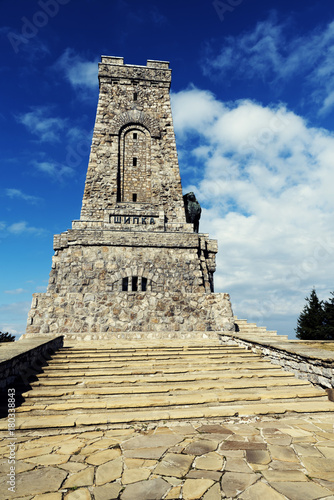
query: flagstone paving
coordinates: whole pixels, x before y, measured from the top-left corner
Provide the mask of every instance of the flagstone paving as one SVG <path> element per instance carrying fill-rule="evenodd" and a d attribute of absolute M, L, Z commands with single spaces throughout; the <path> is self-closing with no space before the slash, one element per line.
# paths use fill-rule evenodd
<path fill-rule="evenodd" d="M 112 428 L 70 429 L 50 429 L 42 431 L 15 431 L 17 465 L 15 481 L 15 493 L 9 491 L 7 482 L 9 445 L 14 439 L 4 436 L 0 443 L 2 458 L 0 469 L 0 499 L 49 500 L 117 500 L 171 500 L 175 499 L 196 500 L 214 500 L 238 498 L 245 500 L 289 499 L 293 500 L 334 499 L 334 460 L 331 455 L 334 448 L 334 414 L 309 414 L 302 417 L 292 416 L 279 418 L 263 417 L 225 419 L 221 421 L 174 422 L 133 426 L 132 428 Z M 273 436 L 277 442 L 290 443 L 283 445 L 271 445 Z M 64 450 L 71 451 L 64 455 Z"/>
<path fill-rule="evenodd" d="M 52 360 L 25 395 L 25 402 L 17 410 L 15 435 L 9 435 L 7 419 L 3 419 L 0 446 L 0 499 L 33 500 L 216 500 L 224 499 L 261 500 L 289 499 L 293 500 L 334 499 L 334 403 L 327 400 L 325 392 L 304 381 L 299 380 L 245 350 L 225 348 L 209 340 L 207 346 L 198 344 L 181 346 L 175 342 L 173 348 L 156 345 L 154 355 L 144 344 L 124 350 L 118 345 L 113 358 L 107 344 L 63 349 Z M 104 365 L 98 376 L 95 364 L 98 357 L 108 358 L 116 365 L 115 359 L 125 360 L 131 357 L 137 365 L 134 370 L 130 359 L 125 373 L 113 367 L 113 376 Z M 9 491 L 10 455 L 13 451 L 15 445 L 15 491 Z M 81 364 L 88 352 L 93 375 L 88 367 L 83 370 L 73 369 L 73 354 Z M 55 376 L 54 367 L 59 362 L 67 377 Z M 212 354 L 219 363 L 209 363 Z"/>

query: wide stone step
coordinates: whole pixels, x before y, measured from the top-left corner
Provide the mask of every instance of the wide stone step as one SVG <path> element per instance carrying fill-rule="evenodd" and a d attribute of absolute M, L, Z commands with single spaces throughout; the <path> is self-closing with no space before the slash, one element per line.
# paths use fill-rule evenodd
<path fill-rule="evenodd" d="M 67 340 L 66 343 L 65 349 L 90 349 L 94 350 L 103 348 L 106 349 L 112 348 L 129 349 L 154 349 L 159 348 L 163 349 L 190 348 L 194 348 L 227 347 L 223 344 L 220 344 L 218 340 L 218 336 L 220 332 L 213 332 L 213 337 L 201 338 L 194 338 L 194 337 L 182 339 L 177 337 L 173 338 L 166 338 L 165 336 L 161 338 L 140 338 L 135 336 L 135 332 L 131 332 L 132 339 L 123 338 L 121 333 L 119 337 L 113 337 L 109 339 L 93 340 L 89 342 L 77 340 Z M 130 332 L 126 332 L 127 336 Z"/>
<path fill-rule="evenodd" d="M 170 394 L 161 396 L 147 395 L 145 396 L 133 395 L 129 398 L 113 396 L 113 397 L 93 399 L 89 401 L 83 400 L 69 400 L 65 402 L 49 403 L 24 404 L 16 412 L 38 411 L 51 413 L 61 411 L 66 413 L 82 409 L 92 412 L 98 409 L 110 409 L 117 410 L 127 408 L 144 408 L 151 407 L 155 408 L 169 406 L 178 406 L 199 405 L 211 403 L 215 403 L 219 404 L 226 403 L 250 402 L 273 399 L 286 401 L 299 398 L 316 398 L 319 400 L 328 400 L 327 394 L 324 390 L 308 387 L 306 388 L 295 388 L 289 391 L 284 390 L 278 391 L 258 391 L 257 393 L 243 392 L 213 391 L 193 392 L 190 394 Z"/>
<path fill-rule="evenodd" d="M 263 329 L 259 327 L 251 327 L 247 325 L 248 326 L 241 326 L 239 329 L 239 333 L 246 333 L 259 336 L 262 337 L 264 336 L 272 338 L 272 337 L 276 337 L 281 340 L 282 339 L 286 339 L 289 337 L 286 335 L 280 335 L 278 336 L 276 331 L 269 331 L 264 328 L 265 329 Z"/>
<path fill-rule="evenodd" d="M 131 353 L 118 351 L 116 352 L 109 350 L 109 352 L 98 351 L 95 353 L 89 353 L 73 352 L 65 354 L 58 354 L 54 361 L 59 363 L 65 360 L 72 360 L 91 359 L 96 360 L 101 359 L 134 360 L 132 359 L 141 360 L 154 358 L 157 359 L 188 359 L 207 356 L 207 357 L 228 356 L 234 357 L 239 356 L 249 356 L 249 350 L 242 348 L 238 350 L 224 350 L 218 349 L 215 351 L 210 350 L 210 351 L 203 350 L 199 351 L 175 351 L 174 353 L 158 352 L 151 351 L 146 353 L 136 352 Z"/>
<path fill-rule="evenodd" d="M 285 335 L 277 335 L 277 332 L 264 330 L 265 331 L 260 330 L 256 327 L 252 328 L 245 327 L 239 329 L 239 333 L 250 334 L 255 336 L 264 337 L 268 337 L 272 338 L 276 337 L 280 339 L 281 340 L 285 340 L 289 337 Z"/>
<path fill-rule="evenodd" d="M 94 363 L 85 361 L 72 363 L 74 362 L 57 364 L 51 363 L 44 367 L 44 373 L 49 373 L 55 371 L 55 370 L 59 372 L 66 371 L 84 370 L 92 368 L 94 369 L 117 369 L 136 368 L 149 366 L 153 368 L 158 368 L 171 367 L 175 368 L 179 367 L 188 368 L 192 368 L 196 366 L 204 369 L 208 367 L 220 366 L 224 365 L 226 368 L 238 366 L 249 366 L 253 368 L 269 367 L 273 365 L 259 357 L 258 356 L 245 359 L 242 364 L 240 359 L 236 358 L 237 359 L 210 359 L 209 364 L 207 358 L 197 359 L 191 362 L 187 361 L 171 360 L 154 362 L 154 360 L 147 360 L 140 362 L 135 361 L 131 362 L 122 362 L 116 363 L 111 361 L 109 362 L 104 362 L 98 361 Z"/>
<path fill-rule="evenodd" d="M 133 385 L 126 385 L 102 387 L 98 385 L 95 387 L 65 386 L 61 388 L 52 386 L 48 387 L 36 388 L 23 394 L 24 398 L 48 398 L 53 397 L 58 398 L 71 396 L 74 397 L 97 395 L 136 394 L 144 394 L 163 393 L 185 391 L 199 391 L 211 389 L 221 389 L 228 390 L 232 389 L 237 392 L 247 390 L 257 390 L 264 387 L 268 391 L 283 387 L 287 390 L 296 387 L 302 388 L 303 386 L 312 387 L 307 381 L 298 379 L 294 377 L 287 378 L 263 378 L 252 377 L 250 380 L 244 379 L 241 385 L 239 380 L 205 380 L 193 382 L 163 383 L 165 384 L 153 383 L 141 385 L 135 382 Z"/>
<path fill-rule="evenodd" d="M 126 359 L 116 360 L 112 358 L 101 358 L 97 360 L 91 360 L 88 358 L 77 359 L 73 360 L 69 359 L 58 362 L 50 361 L 45 368 L 53 368 L 57 370 L 66 369 L 70 367 L 101 366 L 117 367 L 120 366 L 139 366 L 152 365 L 152 364 L 164 366 L 169 365 L 193 366 L 197 364 L 199 365 L 211 363 L 212 364 L 235 364 L 261 362 L 265 362 L 264 359 L 257 355 L 248 353 L 241 356 L 206 356 L 189 359 L 190 358 L 154 358 L 156 357 L 132 360 Z"/>
<path fill-rule="evenodd" d="M 49 415 L 27 416 L 22 413 L 17 415 L 16 424 L 16 429 L 30 429 L 34 430 L 52 428 L 79 427 L 83 426 L 117 424 L 129 424 L 139 422 L 175 421 L 207 418 L 209 419 L 238 416 L 271 415 L 277 415 L 284 414 L 288 412 L 303 413 L 312 413 L 333 412 L 333 403 L 326 401 L 295 401 L 285 402 L 261 402 L 253 404 L 244 405 L 240 404 L 234 405 L 191 407 L 177 409 L 133 411 L 129 410 L 121 412 L 110 411 L 91 414 L 55 415 Z M 6 419 L 2 419 L 0 423 L 0 430 L 7 430 L 8 423 Z"/>
<path fill-rule="evenodd" d="M 239 331 L 246 334 L 257 335 L 261 337 L 266 336 L 270 337 L 277 336 L 277 331 L 271 331 L 266 329 L 266 327 L 261 326 L 257 326 L 257 324 L 255 323 L 250 323 L 245 319 L 238 319 L 235 315 L 234 319 L 235 323 L 239 328 Z M 282 340 L 287 340 L 289 336 L 283 335 L 279 335 L 279 339 Z"/>
<path fill-rule="evenodd" d="M 58 370 L 46 370 L 37 377 L 41 380 L 45 378 L 83 377 L 90 377 L 99 376 L 104 377 L 109 376 L 130 375 L 138 375 L 142 376 L 147 375 L 166 374 L 189 373 L 189 368 L 191 368 L 192 373 L 210 373 L 214 372 L 217 373 L 229 371 L 231 374 L 240 373 L 244 374 L 255 370 L 260 373 L 264 370 L 267 372 L 272 370 L 275 371 L 281 371 L 280 366 L 267 364 L 263 365 L 259 363 L 254 365 L 250 364 L 246 369 L 246 365 L 240 365 L 231 367 L 218 365 L 213 368 L 212 364 L 203 366 L 195 365 L 191 367 L 187 366 L 176 366 L 172 367 L 166 366 L 159 367 L 155 366 L 148 368 L 141 366 L 131 368 L 125 368 L 119 367 L 115 369 L 99 368 L 88 368 L 85 370 L 80 369 Z"/>
<path fill-rule="evenodd" d="M 139 383 L 144 381 L 149 383 L 183 382 L 201 380 L 221 380 L 223 385 L 225 379 L 240 379 L 276 377 L 288 379 L 295 378 L 293 374 L 281 370 L 273 367 L 273 369 L 260 371 L 259 369 L 254 373 L 249 370 L 239 370 L 233 371 L 229 370 L 225 370 L 210 372 L 188 372 L 163 375 L 157 371 L 144 375 L 139 373 L 134 375 L 126 375 L 122 376 L 118 375 L 112 376 L 104 375 L 94 376 L 86 375 L 76 379 L 72 377 L 58 376 L 60 377 L 42 377 L 37 381 L 31 384 L 32 387 L 60 385 L 75 385 L 79 384 L 90 385 L 108 384 Z"/>

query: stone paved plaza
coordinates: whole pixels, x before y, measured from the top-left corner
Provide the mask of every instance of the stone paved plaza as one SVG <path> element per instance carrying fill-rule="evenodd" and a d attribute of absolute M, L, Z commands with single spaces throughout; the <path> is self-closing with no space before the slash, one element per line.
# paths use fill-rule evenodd
<path fill-rule="evenodd" d="M 134 500 L 187 499 L 219 500 L 223 498 L 239 498 L 245 500 L 287 500 L 334 499 L 334 414 L 305 414 L 301 416 L 259 417 L 192 421 L 126 426 L 122 428 L 103 427 L 66 431 L 67 430 L 17 432 L 17 463 L 16 492 L 10 495 L 6 487 L 7 464 L 5 459 L 1 466 L 2 477 L 0 499 L 14 498 L 25 500 L 109 500 L 113 499 Z M 0 444 L 1 455 L 8 453 L 8 440 L 3 439 Z"/>

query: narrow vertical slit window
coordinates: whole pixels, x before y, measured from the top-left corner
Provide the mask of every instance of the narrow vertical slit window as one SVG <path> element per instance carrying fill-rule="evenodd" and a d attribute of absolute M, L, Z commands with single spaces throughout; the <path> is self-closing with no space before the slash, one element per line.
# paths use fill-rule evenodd
<path fill-rule="evenodd" d="M 122 279 L 122 291 L 128 291 L 128 277 L 126 277 Z"/>
<path fill-rule="evenodd" d="M 132 201 L 135 202 L 137 202 L 137 194 L 135 193 L 133 193 L 132 197 Z"/>
<path fill-rule="evenodd" d="M 133 157 L 133 166 L 137 166 L 137 157 Z"/>
<path fill-rule="evenodd" d="M 137 276 L 133 276 L 132 279 L 132 291 L 137 291 L 138 289 L 138 278 Z"/>
<path fill-rule="evenodd" d="M 136 93 L 135 91 L 133 95 L 133 100 L 136 101 L 137 101 L 138 95 L 137 91 Z"/>
<path fill-rule="evenodd" d="M 133 133 L 133 139 L 136 140 L 137 140 L 137 136 L 138 138 L 137 133 Z"/>
<path fill-rule="evenodd" d="M 147 278 L 143 277 L 142 278 L 142 287 L 141 287 L 144 292 L 147 290 Z"/>

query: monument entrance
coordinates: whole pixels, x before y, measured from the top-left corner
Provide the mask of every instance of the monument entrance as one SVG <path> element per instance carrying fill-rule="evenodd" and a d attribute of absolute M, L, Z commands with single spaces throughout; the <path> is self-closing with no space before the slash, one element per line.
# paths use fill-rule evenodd
<path fill-rule="evenodd" d="M 122 334 L 153 337 L 193 336 L 196 332 L 234 330 L 233 316 L 228 293 L 214 293 L 213 277 L 218 243 L 206 234 L 198 232 L 198 205 L 192 192 L 183 199 L 170 102 L 171 69 L 168 62 L 148 60 L 146 66 L 125 65 L 123 58 L 102 56 L 99 71 L 100 92 L 80 218 L 72 222 L 72 228 L 54 237 L 54 254 L 47 292 L 34 294 L 27 327 L 27 334 L 63 334 L 67 336 L 90 339 L 107 338 Z"/>

